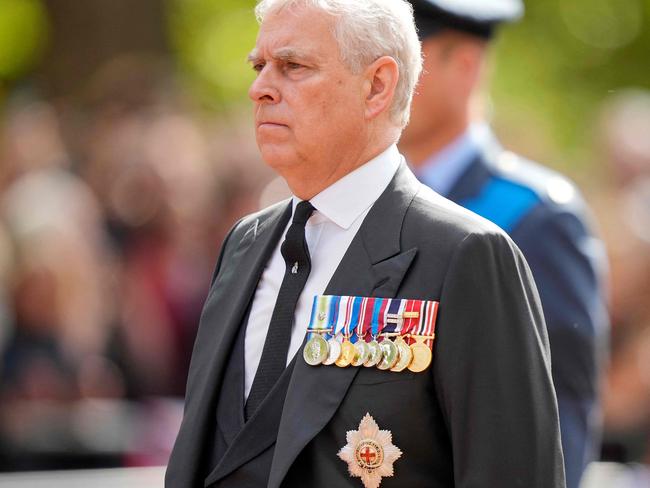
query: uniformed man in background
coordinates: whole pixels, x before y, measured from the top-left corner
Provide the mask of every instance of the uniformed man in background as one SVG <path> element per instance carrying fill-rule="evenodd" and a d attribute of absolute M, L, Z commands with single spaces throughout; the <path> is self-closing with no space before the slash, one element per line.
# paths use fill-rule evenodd
<path fill-rule="evenodd" d="M 587 221 L 585 204 L 573 185 L 560 175 L 504 150 L 496 140 L 487 124 L 472 120 L 472 107 L 480 88 L 490 42 L 499 23 L 520 19 L 524 9 L 521 0 L 479 0 L 458 2 L 453 0 L 412 0 L 420 38 L 423 44 L 424 70 L 414 99 L 410 124 L 402 135 L 400 148 L 421 181 L 441 194 L 492 221 L 507 231 L 523 252 L 530 265 L 540 293 L 550 338 L 553 376 L 559 405 L 562 438 L 568 487 L 577 488 L 586 464 L 598 456 L 600 425 L 598 389 L 608 328 L 608 318 L 603 288 L 604 253 L 599 241 L 592 235 Z"/>

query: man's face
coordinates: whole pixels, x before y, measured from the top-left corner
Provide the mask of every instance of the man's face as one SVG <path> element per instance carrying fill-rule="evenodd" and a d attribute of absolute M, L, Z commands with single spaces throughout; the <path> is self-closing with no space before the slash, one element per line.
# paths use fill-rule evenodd
<path fill-rule="evenodd" d="M 416 143 L 420 140 L 429 138 L 432 133 L 443 133 L 451 127 L 463 124 L 468 114 L 472 95 L 479 84 L 486 46 L 486 42 L 470 35 L 449 31 L 425 39 L 422 44 L 424 60 L 423 73 L 419 81 L 413 101 L 410 121 L 402 136 L 402 143 Z"/>
<path fill-rule="evenodd" d="M 335 165 L 357 151 L 365 129 L 363 77 L 352 73 L 340 60 L 338 45 L 332 33 L 333 19 L 324 13 L 308 8 L 300 7 L 285 9 L 267 16 L 260 28 L 256 46 L 249 59 L 258 74 L 248 93 L 254 104 L 257 142 L 264 160 L 282 174 L 292 172 L 315 178 L 327 178 L 334 170 Z"/>
<path fill-rule="evenodd" d="M 463 101 L 459 91 L 460 80 L 458 78 L 458 72 L 452 58 L 454 54 L 447 38 L 443 36 L 433 37 L 426 39 L 423 43 L 423 53 L 424 59 L 423 72 L 420 78 L 412 103 L 410 121 L 402 136 L 402 140 L 407 142 L 411 139 L 417 139 L 429 136 L 431 131 L 437 130 L 450 118 L 454 116 L 454 112 L 460 109 L 459 99 Z"/>

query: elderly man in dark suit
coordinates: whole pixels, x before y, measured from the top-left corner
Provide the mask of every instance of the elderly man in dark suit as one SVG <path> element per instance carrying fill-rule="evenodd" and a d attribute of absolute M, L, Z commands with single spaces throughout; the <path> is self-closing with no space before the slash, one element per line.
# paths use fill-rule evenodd
<path fill-rule="evenodd" d="M 592 232 L 588 208 L 574 185 L 560 174 L 505 150 L 499 143 L 486 123 L 471 114 L 478 94 L 484 87 L 481 81 L 490 43 L 499 24 L 519 18 L 523 12 L 522 0 L 478 0 L 459 2 L 444 0 L 410 0 L 414 7 L 416 24 L 423 44 L 425 73 L 422 77 L 413 101 L 411 122 L 404 132 L 399 146 L 419 179 L 440 194 L 494 222 L 510 235 L 529 263 L 540 294 L 550 340 L 553 379 L 558 400 L 567 487 L 577 488 L 586 465 L 599 455 L 601 417 L 599 395 L 609 327 L 605 288 L 606 255 L 602 244 Z"/>
<path fill-rule="evenodd" d="M 249 90 L 255 111 L 256 137 L 264 160 L 284 177 L 293 192 L 293 198 L 241 219 L 230 232 L 223 245 L 202 316 L 189 374 L 184 417 L 166 474 L 167 488 L 206 487 L 270 488 L 289 487 L 565 487 L 556 401 L 551 378 L 547 335 L 537 292 L 524 258 L 509 238 L 499 228 L 441 197 L 416 181 L 395 145 L 409 117 L 409 105 L 421 68 L 421 53 L 409 2 L 398 0 L 263 0 L 256 9 L 261 28 L 250 61 L 258 76 Z M 314 320 L 324 320 L 311 309 L 324 296 L 349 304 L 343 324 L 360 332 L 332 333 L 326 350 L 304 346 Z M 417 336 L 432 348 L 415 362 L 408 354 L 418 348 L 403 324 L 423 316 L 401 305 L 418 301 L 427 312 Z M 383 360 L 378 366 L 341 351 L 366 347 L 371 337 L 361 332 L 363 325 L 372 323 L 372 342 L 380 341 Z M 353 312 L 357 304 L 374 303 L 382 312 L 362 320 Z M 376 316 L 384 317 L 383 329 L 374 329 Z M 398 356 L 393 341 L 401 343 Z"/>

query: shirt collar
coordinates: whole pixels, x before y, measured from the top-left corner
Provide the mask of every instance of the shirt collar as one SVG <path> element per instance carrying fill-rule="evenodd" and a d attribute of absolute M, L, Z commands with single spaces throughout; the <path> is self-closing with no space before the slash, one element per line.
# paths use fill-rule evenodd
<path fill-rule="evenodd" d="M 491 132 L 487 124 L 475 124 L 441 150 L 431 156 L 421 167 L 416 169 L 416 175 L 423 183 L 442 195 L 448 195 L 457 181 L 479 153 L 482 146 L 491 137 Z"/>
<path fill-rule="evenodd" d="M 311 199 L 310 201 L 317 211 L 307 224 L 317 224 L 328 219 L 346 231 L 355 221 L 360 216 L 373 205 L 389 184 L 403 159 L 394 143 L 382 153 L 337 181 Z M 294 196 L 293 201 L 293 210 L 300 200 Z"/>

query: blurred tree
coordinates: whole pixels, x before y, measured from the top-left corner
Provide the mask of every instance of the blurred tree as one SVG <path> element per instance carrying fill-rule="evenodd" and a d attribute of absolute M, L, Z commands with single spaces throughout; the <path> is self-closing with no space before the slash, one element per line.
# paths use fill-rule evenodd
<path fill-rule="evenodd" d="M 0 0 L 0 86 L 18 78 L 32 69 L 42 53 L 46 43 L 48 28 L 48 22 L 46 12 L 40 0 Z"/>
<path fill-rule="evenodd" d="M 169 0 L 168 17 L 169 34 L 174 51 L 178 58 L 181 69 L 188 77 L 194 89 L 201 99 L 208 107 L 221 108 L 229 102 L 243 99 L 253 78 L 253 72 L 246 62 L 246 57 L 254 45 L 258 27 L 253 12 L 256 0 Z"/>
<path fill-rule="evenodd" d="M 39 83 L 47 96 L 75 95 L 83 88 L 89 77 L 106 62 L 120 55 L 134 53 L 159 54 L 164 55 L 168 53 L 165 29 L 163 0 L 44 0 L 52 26 L 48 55 L 40 67 L 38 74 Z"/>
<path fill-rule="evenodd" d="M 556 162 L 560 152 L 563 159 L 556 164 L 566 169 L 577 164 L 580 169 L 585 169 L 592 162 L 591 139 L 596 116 L 605 98 L 625 87 L 633 86 L 650 88 L 650 0 L 572 0 L 568 2 L 560 0 L 528 0 L 526 15 L 522 22 L 504 29 L 495 49 L 496 69 L 492 91 L 497 125 L 508 129 L 509 141 L 518 149 L 539 152 L 531 155 Z M 540 148 L 556 147 L 556 154 Z M 530 135 L 537 131 L 542 135 Z"/>

